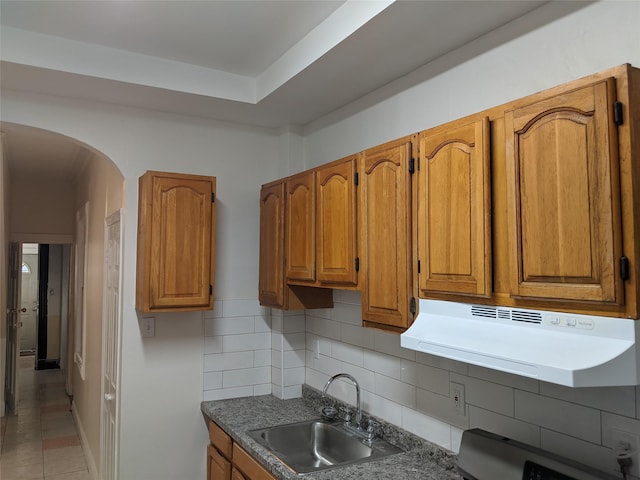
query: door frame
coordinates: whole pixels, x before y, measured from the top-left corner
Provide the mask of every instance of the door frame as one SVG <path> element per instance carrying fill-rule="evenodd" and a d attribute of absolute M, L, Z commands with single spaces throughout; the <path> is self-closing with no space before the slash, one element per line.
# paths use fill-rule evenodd
<path fill-rule="evenodd" d="M 105 480 L 119 480 L 119 460 L 120 398 L 121 360 L 121 332 L 123 305 L 122 293 L 123 289 L 124 235 L 124 212 L 122 208 L 105 218 L 104 235 L 104 264 L 102 335 L 101 393 L 100 456 L 99 477 Z M 111 283 L 109 277 L 114 263 L 117 268 L 117 296 L 114 300 L 115 306 L 110 301 L 109 291 Z M 116 251 L 110 250 L 113 243 L 109 228 L 117 224 L 119 228 Z M 114 375 L 113 381 L 115 394 L 107 390 L 107 383 L 109 379 L 109 374 Z M 109 424 L 107 402 L 111 402 L 113 418 L 113 424 L 111 428 Z M 109 321 L 109 315 L 113 315 L 112 322 Z M 115 371 L 109 372 L 109 367 Z"/>
<path fill-rule="evenodd" d="M 22 262 L 22 246 L 20 242 L 10 241 L 9 246 L 7 273 L 7 285 L 6 340 L 6 359 L 3 390 L 4 394 L 3 416 L 16 413 L 19 397 L 18 367 L 20 335 L 20 327 L 18 317 L 18 311 L 21 294 L 21 283 L 20 266 Z"/>

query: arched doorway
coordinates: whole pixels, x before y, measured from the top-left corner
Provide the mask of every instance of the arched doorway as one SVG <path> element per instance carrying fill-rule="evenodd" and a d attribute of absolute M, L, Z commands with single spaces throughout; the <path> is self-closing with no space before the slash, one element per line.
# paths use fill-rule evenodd
<path fill-rule="evenodd" d="M 100 443 L 110 442 L 114 450 L 118 436 L 118 396 L 114 389 L 118 384 L 120 310 L 108 309 L 118 315 L 107 339 L 104 334 L 103 325 L 105 298 L 119 290 L 112 283 L 107 293 L 104 270 L 111 268 L 105 260 L 108 227 L 113 230 L 114 214 L 121 218 L 124 195 L 124 179 L 118 168 L 108 158 L 86 145 L 57 133 L 9 123 L 1 123 L 4 171 L 1 185 L 8 186 L 10 199 L 3 207 L 9 213 L 10 221 L 2 242 L 56 244 L 73 243 L 72 266 L 70 270 L 71 298 L 69 305 L 69 327 L 66 334 L 69 347 L 65 375 L 67 392 L 72 396 L 74 418 L 79 426 L 96 423 L 94 416 L 101 416 L 105 408 L 105 377 L 103 355 L 110 345 L 110 351 L 118 353 L 116 357 L 115 374 L 109 373 L 109 397 L 116 400 L 111 402 L 108 434 Z M 6 344 L 1 346 L 6 353 L 0 375 L 14 380 L 14 400 L 19 407 L 20 396 L 16 357 L 20 348 L 8 349 Z M 13 325 L 16 341 L 20 342 L 20 324 Z M 102 459 L 98 457 L 89 468 L 94 471 Z M 13 327 L 7 322 L 0 326 L 7 332 Z M 100 455 L 114 463 L 116 455 Z M 8 277 L 8 271 L 2 271 L 0 275 Z M 93 475 L 106 478 L 95 471 Z"/>

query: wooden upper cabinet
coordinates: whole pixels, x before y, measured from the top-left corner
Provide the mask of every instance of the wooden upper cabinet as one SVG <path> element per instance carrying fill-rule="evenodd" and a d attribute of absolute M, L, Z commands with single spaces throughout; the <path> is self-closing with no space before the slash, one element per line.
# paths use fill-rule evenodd
<path fill-rule="evenodd" d="M 609 79 L 507 112 L 505 118 L 509 223 L 510 287 L 512 296 L 599 302 L 623 304 L 623 283 L 618 272 L 621 253 L 621 225 L 617 138 L 617 128 L 614 122 L 615 80 Z"/>
<path fill-rule="evenodd" d="M 329 164 L 316 170 L 317 232 L 317 279 L 322 283 L 340 284 L 344 286 L 356 286 L 358 282 L 356 223 L 356 154 Z"/>
<path fill-rule="evenodd" d="M 214 177 L 148 171 L 139 179 L 139 208 L 136 301 L 136 308 L 143 312 L 182 311 L 209 310 L 213 308 L 213 292 L 215 249 L 215 216 L 216 212 L 214 200 L 216 181 Z"/>
<path fill-rule="evenodd" d="M 362 300 L 363 320 L 381 326 L 407 328 L 412 320 L 410 308 L 412 294 L 411 205 L 411 174 L 410 165 L 413 149 L 412 136 L 365 151 L 361 156 L 359 170 L 361 175 L 358 214 L 360 227 Z"/>
<path fill-rule="evenodd" d="M 433 294 L 459 294 L 486 297 L 492 294 L 491 215 L 489 119 L 484 117 L 470 123 L 456 122 L 421 133 L 419 137 L 420 159 L 418 177 L 417 207 L 418 211 L 418 257 L 420 262 L 419 283 L 420 297 L 428 297 Z"/>
<path fill-rule="evenodd" d="M 316 278 L 316 230 L 315 219 L 316 215 L 315 208 L 315 172 L 309 171 L 289 178 L 286 183 L 287 220 L 286 231 L 287 253 L 287 264 L 286 277 L 291 280 L 314 282 Z"/>
<path fill-rule="evenodd" d="M 262 187 L 260 195 L 260 239 L 259 268 L 259 300 L 262 305 L 283 308 L 285 303 L 284 292 L 284 272 L 285 220 L 285 185 L 283 181 L 273 184 L 269 184 Z"/>

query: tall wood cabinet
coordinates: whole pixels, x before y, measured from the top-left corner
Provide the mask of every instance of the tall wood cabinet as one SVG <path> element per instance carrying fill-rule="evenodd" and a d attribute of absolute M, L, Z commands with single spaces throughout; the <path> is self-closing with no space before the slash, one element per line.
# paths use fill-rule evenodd
<path fill-rule="evenodd" d="M 216 214 L 215 201 L 216 177 L 149 171 L 139 179 L 138 243 L 137 254 L 136 309 L 143 312 L 191 311 L 212 309 L 215 259 L 215 226 Z"/>
<path fill-rule="evenodd" d="M 417 193 L 418 219 L 417 223 L 418 259 L 420 263 L 419 288 L 422 296 L 445 294 L 462 294 L 485 297 L 491 296 L 492 289 L 490 155 L 489 146 L 489 121 L 486 116 L 473 121 L 458 121 L 420 133 L 419 140 L 420 150 Z"/>
<path fill-rule="evenodd" d="M 622 248 L 617 126 L 614 121 L 615 79 L 609 78 L 602 81 L 509 111 L 505 114 L 509 229 L 510 287 L 512 296 L 613 303 L 622 304 L 624 300 L 623 282 L 619 270 Z"/>
<path fill-rule="evenodd" d="M 408 137 L 367 150 L 361 156 L 358 169 L 360 177 L 358 213 L 360 238 L 362 305 L 363 318 L 365 325 L 379 327 L 383 326 L 401 329 L 407 328 L 412 318 L 411 308 L 412 300 L 412 281 L 413 277 L 411 241 L 412 234 L 411 181 L 415 166 L 413 156 L 415 137 Z"/>
<path fill-rule="evenodd" d="M 316 170 L 317 214 L 316 218 L 317 226 L 317 272 L 318 280 L 323 283 L 340 284 L 346 287 L 358 285 L 359 260 L 357 254 L 356 181 L 356 156 L 354 155 L 331 163 Z"/>
<path fill-rule="evenodd" d="M 286 182 L 286 206 L 288 214 L 286 223 L 287 263 L 286 276 L 288 280 L 307 282 L 316 282 L 316 187 L 315 180 L 316 176 L 314 171 L 308 171 L 289 178 Z"/>

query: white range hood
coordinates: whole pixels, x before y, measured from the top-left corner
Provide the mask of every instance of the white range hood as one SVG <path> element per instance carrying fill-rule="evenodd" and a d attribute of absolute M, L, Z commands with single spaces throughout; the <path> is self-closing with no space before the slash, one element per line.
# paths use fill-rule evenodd
<path fill-rule="evenodd" d="M 572 387 L 640 385 L 639 344 L 638 321 L 616 318 L 503 307 L 499 307 L 420 299 L 419 314 L 411 327 L 401 335 L 401 346 L 410 349 L 493 369 Z"/>

